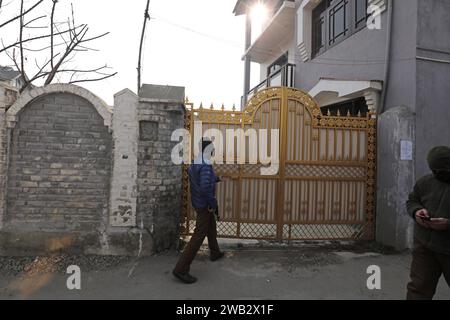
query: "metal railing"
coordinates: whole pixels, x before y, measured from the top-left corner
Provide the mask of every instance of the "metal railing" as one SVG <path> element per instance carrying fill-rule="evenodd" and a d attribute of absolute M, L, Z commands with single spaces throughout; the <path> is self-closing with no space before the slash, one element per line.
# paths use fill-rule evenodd
<path fill-rule="evenodd" d="M 295 87 L 295 64 L 286 64 L 286 65 L 269 75 L 268 78 L 263 81 L 248 92 L 248 99 L 252 99 L 253 95 L 262 90 L 269 87 Z"/>

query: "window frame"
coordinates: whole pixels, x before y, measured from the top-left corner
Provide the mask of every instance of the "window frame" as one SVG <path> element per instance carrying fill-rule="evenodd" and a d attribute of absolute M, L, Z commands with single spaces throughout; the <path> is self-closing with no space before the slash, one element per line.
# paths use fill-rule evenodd
<path fill-rule="evenodd" d="M 354 17 L 352 20 L 352 24 L 355 31 L 353 32 L 355 33 L 365 28 L 367 25 L 367 22 L 371 14 L 367 13 L 369 6 L 370 6 L 369 1 L 370 0 L 365 0 L 366 4 L 366 8 L 365 13 L 366 11 L 365 21 L 366 23 L 362 23 L 359 27 L 358 24 L 360 23 L 365 19 L 359 19 L 361 20 L 357 21 L 358 0 L 354 0 L 354 6 L 352 9 Z"/>
<path fill-rule="evenodd" d="M 366 27 L 366 23 L 361 23 L 364 19 L 357 20 L 358 0 L 323 0 L 312 10 L 311 29 L 311 59 L 314 59 L 333 47 L 337 45 Z M 345 28 L 344 32 L 336 36 L 332 39 L 332 29 L 334 33 L 332 22 L 335 17 L 336 12 L 336 8 L 343 5 L 344 7 L 344 21 Z M 323 45 L 319 48 L 317 44 L 317 33 L 320 28 L 317 28 L 318 22 L 323 18 L 322 29 L 322 41 Z M 369 5 L 369 1 L 365 0 L 366 6 L 366 12 Z M 369 19 L 370 15 L 366 13 L 365 21 Z"/>

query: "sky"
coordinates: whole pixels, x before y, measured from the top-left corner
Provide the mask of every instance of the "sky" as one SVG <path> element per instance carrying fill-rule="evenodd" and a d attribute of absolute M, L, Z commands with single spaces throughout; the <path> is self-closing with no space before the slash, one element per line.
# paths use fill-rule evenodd
<path fill-rule="evenodd" d="M 242 58 L 244 51 L 245 17 L 234 17 L 233 10 L 236 0 L 151 0 L 150 5 L 150 14 L 152 18 L 148 24 L 143 55 L 143 65 L 142 82 L 150 84 L 184 86 L 190 101 L 207 105 L 213 104 L 220 106 L 224 103 L 228 109 L 234 104 L 239 107 L 243 89 L 244 64 Z M 98 82 L 80 84 L 90 90 L 111 105 L 113 101 L 113 95 L 125 88 L 137 92 L 137 75 L 138 51 L 146 0 L 113 1 L 109 0 L 60 0 L 57 13 L 61 19 L 70 15 L 70 3 L 74 5 L 76 23 L 88 23 L 92 34 L 111 32 L 108 36 L 95 42 L 93 46 L 100 51 L 88 53 L 79 53 L 74 63 L 81 68 L 95 67 L 107 64 L 117 75 L 113 78 Z M 253 65 L 252 84 L 256 85 L 258 81 L 259 69 Z M 0 56 L 0 64 L 5 64 L 6 56 Z M 25 4 L 31 5 L 36 0 L 27 0 Z M 2 12 L 0 22 L 5 17 Z M 8 32 L 12 34 L 14 30 Z"/>

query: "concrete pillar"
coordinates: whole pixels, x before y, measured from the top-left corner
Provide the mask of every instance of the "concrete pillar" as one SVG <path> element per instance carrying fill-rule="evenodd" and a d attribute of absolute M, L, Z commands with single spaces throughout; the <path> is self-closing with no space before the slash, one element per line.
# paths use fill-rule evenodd
<path fill-rule="evenodd" d="M 247 103 L 248 99 L 248 92 L 250 91 L 251 71 L 251 61 L 250 56 L 246 54 L 244 60 L 245 62 L 244 81 L 243 106 L 242 104 L 241 109 L 244 109 Z M 250 48 L 252 39 L 252 27 L 250 15 L 251 14 L 247 13 L 246 18 L 245 42 L 245 49 L 246 53 L 249 48 Z"/>
<path fill-rule="evenodd" d="M 412 247 L 413 233 L 414 224 L 412 219 L 407 215 L 405 203 L 413 187 L 415 181 L 414 170 L 414 152 L 413 148 L 415 139 L 415 114 L 407 107 L 394 107 L 379 116 L 378 123 L 378 182 L 377 205 L 377 229 L 376 236 L 379 243 L 393 247 L 398 250 L 401 250 Z"/>
<path fill-rule="evenodd" d="M 110 206 L 110 227 L 136 227 L 137 195 L 137 162 L 139 131 L 138 112 L 138 97 L 131 91 L 126 89 L 114 95 L 114 109 L 112 131 L 113 129 L 113 167 L 111 183 Z"/>

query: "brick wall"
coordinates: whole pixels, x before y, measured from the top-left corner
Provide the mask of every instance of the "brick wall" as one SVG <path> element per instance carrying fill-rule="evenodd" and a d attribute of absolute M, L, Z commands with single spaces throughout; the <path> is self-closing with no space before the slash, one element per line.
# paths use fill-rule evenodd
<path fill-rule="evenodd" d="M 75 95 L 66 93 L 55 93 L 40 98 L 26 106 L 19 116 L 18 122 L 11 132 L 11 141 L 10 160 L 8 172 L 7 207 L 6 221 L 8 227 L 17 228 L 21 230 L 80 231 L 88 231 L 97 230 L 105 220 L 108 209 L 108 203 L 111 169 L 111 136 L 104 124 L 104 120 L 89 102 Z"/>
<path fill-rule="evenodd" d="M 182 188 L 182 167 L 172 163 L 171 152 L 176 143 L 171 141 L 171 136 L 173 131 L 184 127 L 184 114 L 181 106 L 172 106 L 166 103 L 150 103 L 140 102 L 139 107 L 139 131 L 138 158 L 138 197 L 137 212 L 138 220 L 142 218 L 145 226 L 151 233 L 153 238 L 155 251 L 165 250 L 175 246 L 179 237 L 179 217 L 181 210 Z"/>
<path fill-rule="evenodd" d="M 5 190 L 6 186 L 6 180 L 7 160 L 6 156 L 7 152 L 7 146 L 6 123 L 6 110 L 14 103 L 17 98 L 18 92 L 13 88 L 11 88 L 5 85 L 0 85 L 0 231 L 3 226 L 4 218 L 6 207 L 6 194 Z"/>
<path fill-rule="evenodd" d="M 173 131 L 184 127 L 184 88 L 172 87 L 149 86 L 150 95 L 138 96 L 128 89 L 123 90 L 115 95 L 114 108 L 108 106 L 89 91 L 73 85 L 56 84 L 32 89 L 21 94 L 16 101 L 5 102 L 0 93 L 0 182 L 6 182 L 4 189 L 0 183 L 0 254 L 12 254 L 35 251 L 39 254 L 45 254 L 51 246 L 58 250 L 102 254 L 149 254 L 176 247 L 179 239 L 179 219 L 182 203 L 182 167 L 172 164 L 171 153 L 177 142 L 170 142 Z"/>

